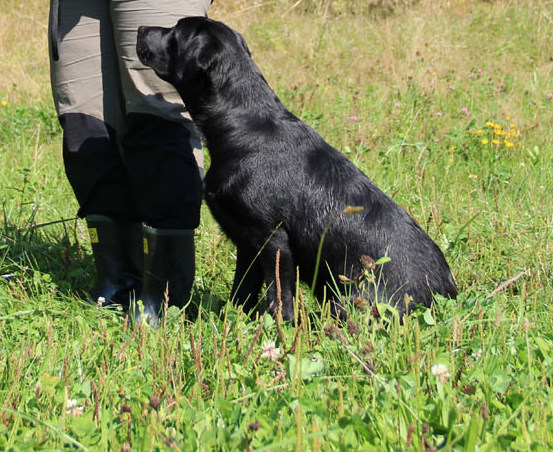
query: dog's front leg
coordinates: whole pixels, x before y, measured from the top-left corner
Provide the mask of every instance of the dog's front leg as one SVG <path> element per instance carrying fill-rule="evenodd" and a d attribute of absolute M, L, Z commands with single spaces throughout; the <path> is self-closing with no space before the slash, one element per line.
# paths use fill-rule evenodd
<path fill-rule="evenodd" d="M 261 265 L 264 277 L 268 290 L 267 298 L 272 308 L 272 313 L 275 315 L 280 308 L 284 320 L 294 320 L 294 310 L 293 301 L 295 289 L 295 267 L 292 253 L 289 243 L 287 234 L 283 231 L 279 229 L 273 236 L 262 251 L 260 258 Z"/>
<path fill-rule="evenodd" d="M 247 313 L 257 306 L 259 294 L 263 280 L 263 275 L 261 266 L 259 261 L 256 257 L 256 253 L 247 251 L 242 247 L 237 247 L 237 256 L 236 267 L 233 286 L 231 293 L 231 300 L 237 305 L 242 306 L 244 311 Z"/>

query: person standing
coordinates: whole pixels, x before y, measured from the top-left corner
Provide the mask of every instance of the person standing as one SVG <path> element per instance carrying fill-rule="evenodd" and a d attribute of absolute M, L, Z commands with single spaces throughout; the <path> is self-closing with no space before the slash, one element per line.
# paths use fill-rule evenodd
<path fill-rule="evenodd" d="M 212 0 L 51 0 L 49 29 L 51 84 L 55 106 L 63 132 L 63 157 L 66 173 L 79 205 L 78 215 L 87 222 L 98 279 L 92 301 L 102 304 L 119 303 L 127 306 L 134 300 L 142 300 L 149 322 L 156 323 L 167 295 L 170 304 L 182 307 L 189 299 L 195 271 L 194 230 L 199 224 L 202 193 L 203 160 L 200 141 L 180 97 L 173 87 L 159 79 L 153 71 L 140 63 L 136 54 L 136 36 L 139 25 L 172 26 L 183 16 L 207 16 Z M 140 320 L 141 313 L 135 308 L 134 315 Z"/>

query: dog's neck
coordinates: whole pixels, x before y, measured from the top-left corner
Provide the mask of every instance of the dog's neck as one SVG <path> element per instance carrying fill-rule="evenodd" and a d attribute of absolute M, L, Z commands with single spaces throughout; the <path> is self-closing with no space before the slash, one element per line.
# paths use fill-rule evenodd
<path fill-rule="evenodd" d="M 223 83 L 218 86 L 213 85 L 193 92 L 180 92 L 196 126 L 202 134 L 211 153 L 216 149 L 222 149 L 242 142 L 241 136 L 254 136 L 264 134 L 272 128 L 271 124 L 276 120 L 286 119 L 297 120 L 286 108 L 258 71 L 253 78 L 236 78 L 230 83 Z"/>

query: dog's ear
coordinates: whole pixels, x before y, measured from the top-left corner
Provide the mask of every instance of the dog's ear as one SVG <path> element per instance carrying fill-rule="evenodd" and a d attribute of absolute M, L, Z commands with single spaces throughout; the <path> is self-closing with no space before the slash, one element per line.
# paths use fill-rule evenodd
<path fill-rule="evenodd" d="M 184 48 L 180 50 L 178 61 L 184 63 L 180 68 L 181 77 L 185 80 L 195 79 L 209 73 L 214 65 L 220 52 L 220 43 L 207 33 L 200 32 L 187 40 Z M 184 41 L 178 41 L 180 45 Z"/>
<path fill-rule="evenodd" d="M 175 41 L 178 47 L 178 57 L 174 59 L 179 80 L 198 83 L 198 88 L 205 89 L 209 86 L 215 87 L 224 85 L 228 77 L 233 73 L 235 69 L 251 58 L 251 54 L 243 37 L 238 33 L 221 23 L 204 18 L 191 17 L 183 19 L 176 26 Z"/>

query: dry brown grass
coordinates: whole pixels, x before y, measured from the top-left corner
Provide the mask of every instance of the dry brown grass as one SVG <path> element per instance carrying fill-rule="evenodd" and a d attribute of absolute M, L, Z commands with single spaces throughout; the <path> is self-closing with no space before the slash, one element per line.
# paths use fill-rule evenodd
<path fill-rule="evenodd" d="M 553 69 L 550 57 L 553 51 L 551 6 L 551 2 L 520 0 L 499 0 L 493 2 L 494 15 L 484 17 L 480 12 L 483 7 L 488 8 L 490 2 L 482 0 L 422 1 L 376 1 L 383 11 L 395 10 L 398 14 L 363 15 L 355 14 L 326 14 L 321 7 L 306 15 L 300 5 L 336 5 L 356 2 L 320 1 L 266 1 L 248 2 L 237 0 L 214 3 L 213 16 L 230 24 L 243 33 L 251 48 L 254 57 L 273 87 L 288 90 L 295 87 L 315 90 L 320 101 L 333 102 L 344 92 L 377 84 L 382 101 L 389 101 L 398 90 L 404 90 L 409 76 L 419 86 L 425 87 L 430 81 L 425 69 L 430 66 L 440 78 L 449 77 L 453 80 L 481 68 L 488 77 L 500 78 L 505 73 L 512 74 L 515 84 L 526 85 L 535 72 L 541 79 Z M 532 10 L 535 22 L 516 23 L 516 14 L 508 24 L 503 22 L 506 12 L 518 8 Z M 290 106 L 301 114 L 307 93 L 292 101 L 299 104 Z M 532 52 L 522 53 L 514 47 L 527 39 Z M 428 89 L 446 92 L 449 85 L 442 83 Z M 518 106 L 514 100 L 508 109 L 513 115 Z M 496 90 L 500 91 L 505 88 L 498 81 Z M 490 27 L 493 31 L 494 41 L 490 42 Z"/>
<path fill-rule="evenodd" d="M 384 102 L 390 101 L 398 90 L 405 89 L 406 78 L 411 77 L 422 87 L 427 81 L 425 66 L 430 66 L 441 76 L 450 73 L 453 79 L 457 74 L 481 68 L 488 74 L 508 72 L 526 81 L 534 71 L 543 76 L 553 69 L 549 58 L 553 50 L 550 33 L 552 18 L 548 15 L 545 3 L 526 0 L 499 0 L 493 3 L 499 18 L 503 10 L 514 7 L 536 9 L 536 20 L 531 29 L 514 28 L 509 34 L 509 26 L 495 23 L 482 23 L 482 34 L 469 25 L 477 16 L 478 7 L 487 3 L 482 0 L 459 0 L 445 1 L 423 0 L 373 0 L 366 2 L 350 0 L 215 0 L 211 16 L 224 21 L 244 34 L 255 59 L 273 87 L 280 91 L 298 91 L 286 100 L 294 111 L 301 113 L 316 99 L 320 103 L 337 102 L 345 93 L 371 84 L 377 86 L 379 98 Z M 24 3 L 14 0 L 0 0 L 0 97 L 10 102 L 33 103 L 50 99 L 47 57 L 47 2 L 40 0 L 28 0 Z M 535 35 L 535 42 L 538 47 L 538 58 L 508 52 L 512 42 L 521 33 Z M 497 42 L 488 43 L 484 37 L 489 35 L 488 26 L 498 27 Z M 435 89 L 447 89 L 443 84 Z M 366 7 L 365 15 L 358 13 Z"/>
<path fill-rule="evenodd" d="M 9 0 L 0 0 L 0 97 L 4 100 L 11 103 L 23 102 L 32 104 L 38 101 L 48 101 L 50 97 L 48 59 L 47 54 L 47 30 L 48 2 L 41 0 L 27 0 L 23 1 Z"/>

